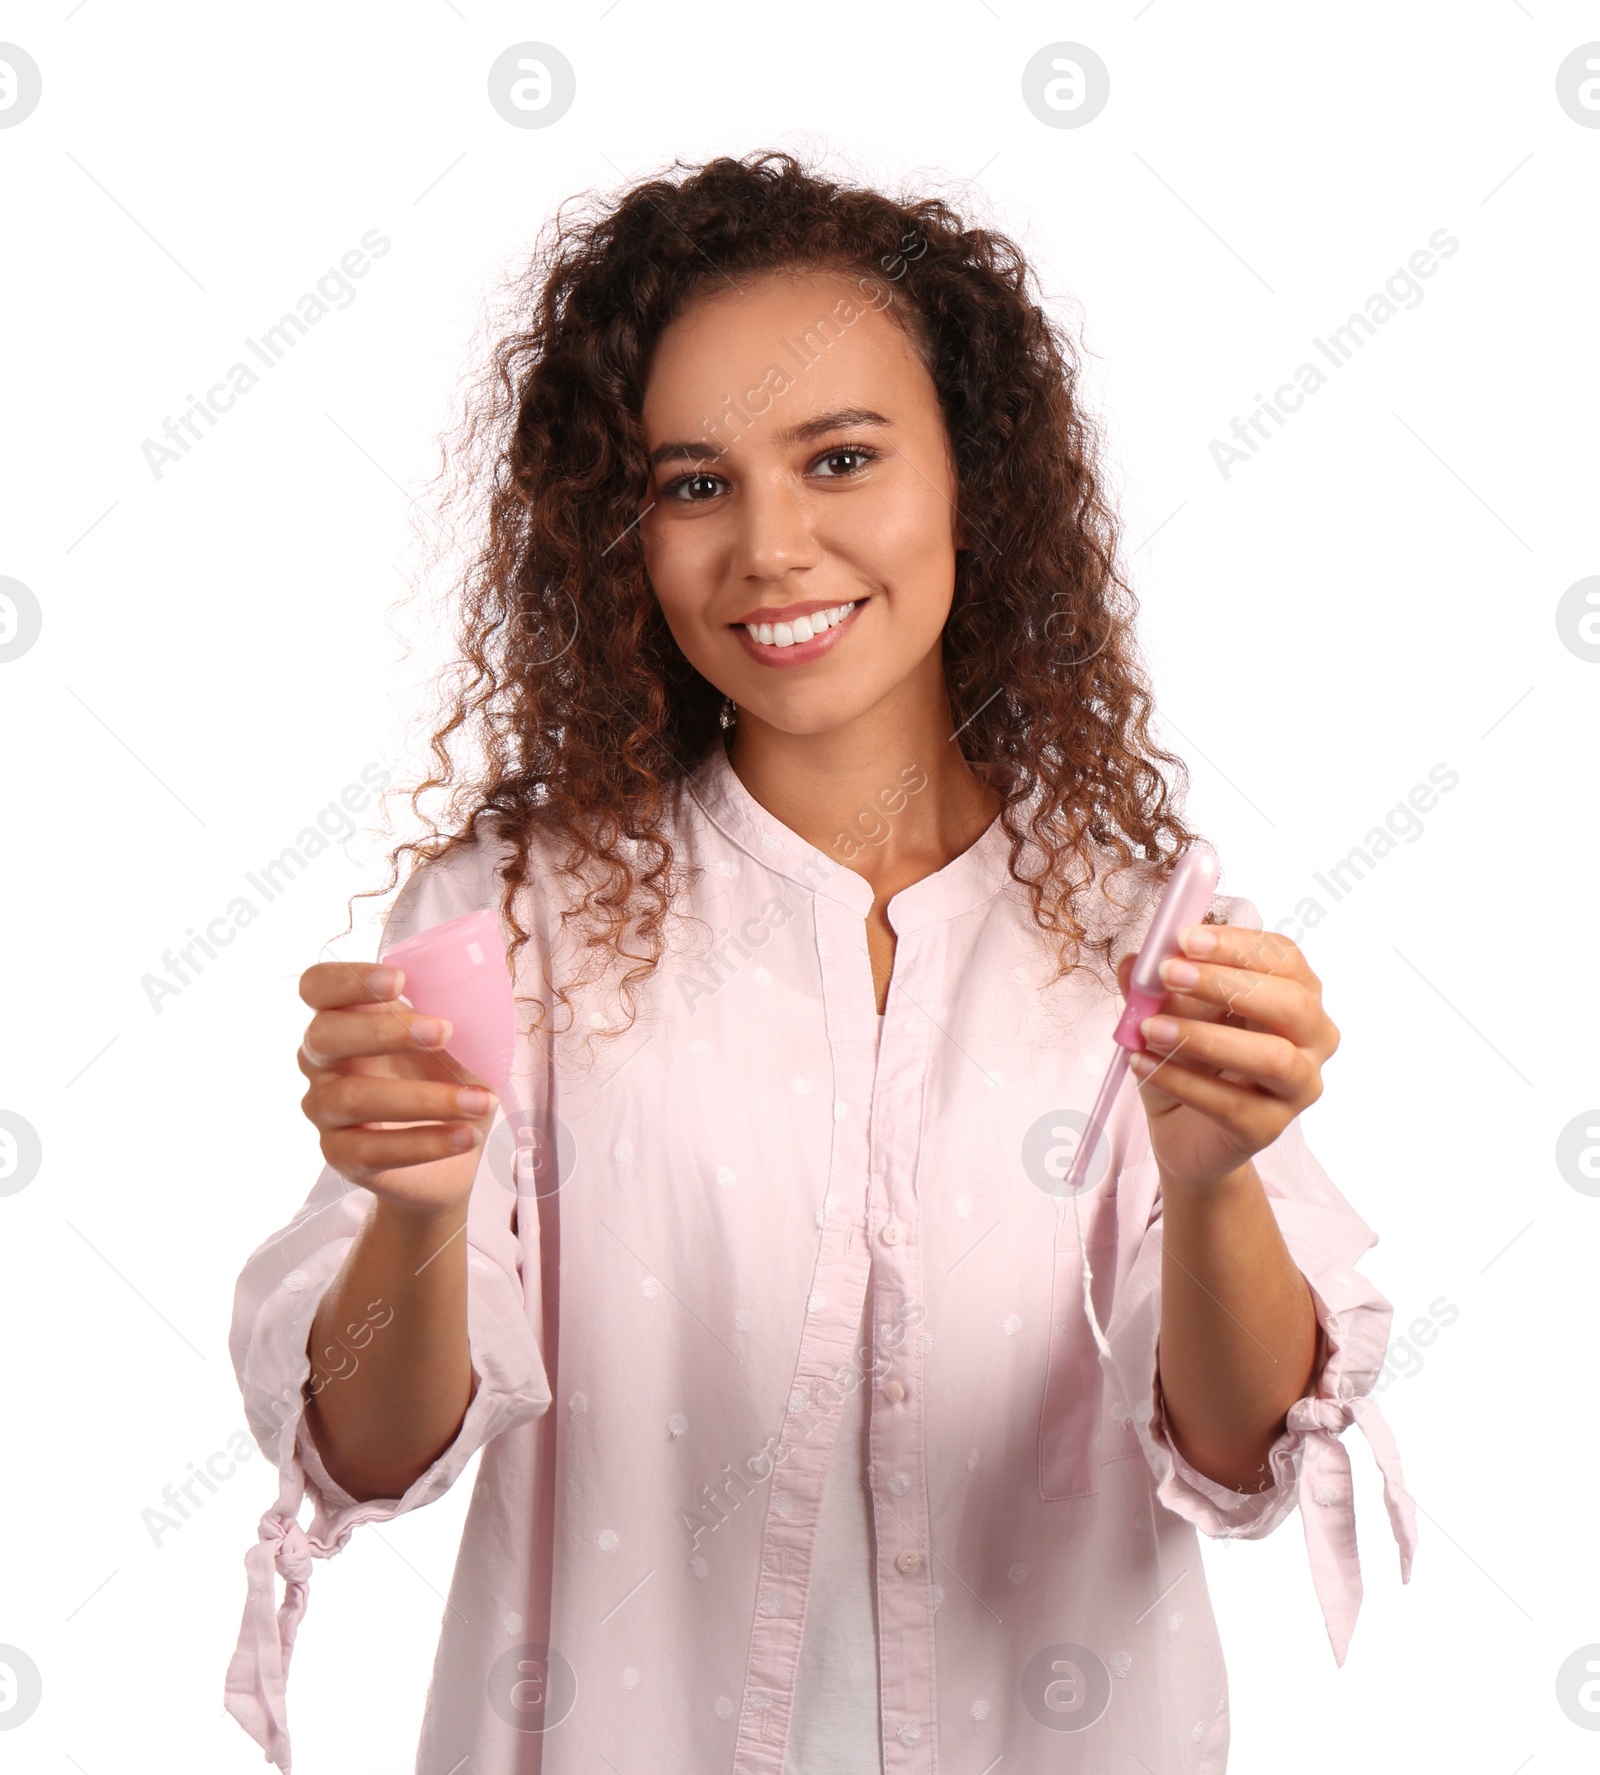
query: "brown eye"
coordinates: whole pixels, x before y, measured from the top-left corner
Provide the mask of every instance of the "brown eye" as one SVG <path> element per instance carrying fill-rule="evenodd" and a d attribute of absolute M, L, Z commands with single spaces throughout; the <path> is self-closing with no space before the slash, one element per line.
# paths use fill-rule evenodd
<path fill-rule="evenodd" d="M 817 459 L 818 463 L 838 461 L 842 459 L 857 458 L 863 464 L 876 459 L 877 452 L 858 446 L 838 446 Z M 842 474 L 827 473 L 823 478 L 851 478 L 860 469 L 851 469 Z"/>
<path fill-rule="evenodd" d="M 721 479 L 703 471 L 699 471 L 676 478 L 662 489 L 662 496 L 686 503 L 703 503 L 705 498 L 700 496 L 689 496 L 683 490 L 693 486 L 709 486 L 713 491 L 704 497 L 714 496 L 715 490 Z"/>

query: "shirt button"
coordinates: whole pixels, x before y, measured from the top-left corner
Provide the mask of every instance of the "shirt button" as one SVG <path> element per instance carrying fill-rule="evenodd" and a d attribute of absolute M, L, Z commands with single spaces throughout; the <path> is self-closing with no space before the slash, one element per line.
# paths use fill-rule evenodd
<path fill-rule="evenodd" d="M 905 1387 L 897 1380 L 891 1379 L 883 1385 L 882 1392 L 885 1397 L 894 1402 L 899 1402 L 905 1398 Z"/>
<path fill-rule="evenodd" d="M 891 1220 L 882 1227 L 880 1236 L 883 1241 L 890 1245 L 898 1244 L 904 1238 L 905 1230 L 901 1223 Z"/>
<path fill-rule="evenodd" d="M 920 1553 L 914 1550 L 906 1550 L 898 1555 L 895 1563 L 900 1572 L 908 1575 L 913 1574 L 920 1570 L 922 1563 L 922 1557 Z"/>

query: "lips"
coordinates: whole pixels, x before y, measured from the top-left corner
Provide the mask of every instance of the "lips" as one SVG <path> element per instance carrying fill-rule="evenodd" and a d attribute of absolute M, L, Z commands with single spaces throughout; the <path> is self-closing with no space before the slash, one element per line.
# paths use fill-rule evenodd
<path fill-rule="evenodd" d="M 818 602 L 749 613 L 747 621 L 732 625 L 746 651 L 763 665 L 776 666 L 803 665 L 830 651 L 856 623 L 868 599 L 861 599 L 833 605 Z M 779 617 L 777 610 L 787 608 L 792 614 L 788 621 Z M 818 618 L 828 626 L 816 628 Z M 751 635 L 751 626 L 757 627 L 757 635 Z"/>

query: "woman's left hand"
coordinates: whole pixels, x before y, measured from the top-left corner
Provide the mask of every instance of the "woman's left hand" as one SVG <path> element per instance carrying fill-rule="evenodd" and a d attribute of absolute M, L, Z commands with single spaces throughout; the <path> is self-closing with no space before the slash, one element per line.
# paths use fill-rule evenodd
<path fill-rule="evenodd" d="M 1148 1118 L 1152 1150 L 1164 1181 L 1205 1186 L 1239 1170 L 1281 1134 L 1295 1115 L 1321 1097 L 1321 1066 L 1338 1048 L 1340 1034 L 1322 1006 L 1321 984 L 1296 944 L 1283 935 L 1228 925 L 1192 925 L 1182 931 L 1183 953 L 1163 965 L 1168 994 L 1162 1009 L 1142 1026 L 1148 1053 L 1131 1057 Z M 1117 978 L 1125 1000 L 1134 954 L 1120 960 Z"/>

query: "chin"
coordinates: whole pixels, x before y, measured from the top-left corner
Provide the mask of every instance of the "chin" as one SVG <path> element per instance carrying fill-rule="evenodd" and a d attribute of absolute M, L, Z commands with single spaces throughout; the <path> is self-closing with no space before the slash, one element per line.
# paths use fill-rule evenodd
<path fill-rule="evenodd" d="M 788 698 L 775 698 L 771 694 L 744 703 L 734 693 L 734 700 L 737 706 L 736 722 L 749 719 L 777 731 L 797 737 L 826 733 L 846 726 L 854 719 L 854 709 L 842 705 L 837 697 L 821 698 L 814 694 L 804 694 Z"/>

